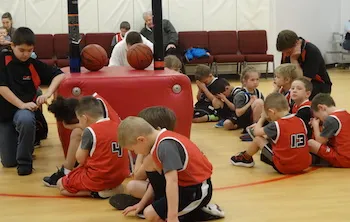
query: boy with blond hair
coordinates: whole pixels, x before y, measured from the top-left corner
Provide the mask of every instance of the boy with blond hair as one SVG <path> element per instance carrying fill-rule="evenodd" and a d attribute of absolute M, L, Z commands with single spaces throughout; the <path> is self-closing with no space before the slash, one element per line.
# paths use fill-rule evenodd
<path fill-rule="evenodd" d="M 299 72 L 298 74 L 296 65 L 292 64 L 282 64 L 276 68 L 275 73 L 274 84 L 275 88 L 274 92 L 278 92 L 284 95 L 286 98 L 290 107 L 292 108 L 293 104 L 290 93 L 290 89 L 293 81 L 297 78 L 299 77 Z"/>
<path fill-rule="evenodd" d="M 123 213 L 126 215 L 130 212 L 135 211 L 138 213 L 143 210 L 144 217 L 149 221 L 176 221 L 191 218 L 196 211 L 199 210 L 210 202 L 212 194 L 211 176 L 212 172 L 212 165 L 195 144 L 186 137 L 171 131 L 165 129 L 159 130 L 154 129 L 148 122 L 139 117 L 129 117 L 122 121 L 118 129 L 118 136 L 121 147 L 123 147 L 138 154 L 149 155 L 152 157 L 143 163 L 150 182 L 146 192 L 140 202 L 133 206 L 126 208 Z"/>

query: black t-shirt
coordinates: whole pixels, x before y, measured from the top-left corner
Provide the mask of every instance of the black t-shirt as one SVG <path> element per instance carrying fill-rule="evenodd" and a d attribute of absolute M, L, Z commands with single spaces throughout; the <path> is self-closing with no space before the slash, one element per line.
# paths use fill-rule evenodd
<path fill-rule="evenodd" d="M 303 41 L 302 42 L 301 48 L 302 52 L 298 59 L 300 65 L 303 71 L 304 76 L 312 79 L 312 81 L 319 81 L 320 83 L 320 80 L 327 84 L 331 85 L 332 84 L 327 71 L 326 68 L 325 62 L 321 53 L 319 49 L 313 44 L 309 42 L 306 42 L 303 38 L 299 38 Z M 291 57 L 285 57 L 283 54 L 281 63 L 291 63 L 290 58 Z M 305 53 L 305 56 L 303 56 L 303 53 Z"/>
<path fill-rule="evenodd" d="M 63 73 L 60 69 L 48 65 L 38 60 L 31 58 L 29 58 L 26 62 L 22 62 L 15 57 L 11 52 L 7 52 L 3 53 L 0 53 L 0 86 L 7 86 L 18 98 L 24 102 L 32 102 L 36 95 L 36 89 L 33 82 L 31 77 L 31 73 L 28 66 L 32 63 L 41 81 L 41 85 L 49 85 L 55 76 Z M 0 113 L 0 121 L 10 120 L 17 108 L 11 104 L 0 95 L 0 106 L 2 110 Z M 12 56 L 12 60 L 6 66 L 5 61 L 5 56 Z"/>

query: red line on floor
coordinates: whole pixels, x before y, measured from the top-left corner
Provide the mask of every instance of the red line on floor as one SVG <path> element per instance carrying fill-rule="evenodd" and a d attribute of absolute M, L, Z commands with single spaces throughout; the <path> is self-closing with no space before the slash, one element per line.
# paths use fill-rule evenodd
<path fill-rule="evenodd" d="M 255 182 L 230 186 L 214 188 L 215 191 L 226 190 L 238 188 L 253 186 L 258 185 L 265 184 L 278 181 L 293 178 L 302 175 L 303 175 L 306 173 L 303 174 L 288 175 L 272 179 L 259 181 Z M 21 194 L 12 194 L 0 193 L 0 197 L 8 197 L 27 198 L 31 198 L 50 199 L 63 199 L 70 198 L 72 197 L 60 196 L 47 196 L 41 195 Z M 305 173 L 311 172 L 315 171 L 316 170 L 320 168 L 311 168 Z"/>

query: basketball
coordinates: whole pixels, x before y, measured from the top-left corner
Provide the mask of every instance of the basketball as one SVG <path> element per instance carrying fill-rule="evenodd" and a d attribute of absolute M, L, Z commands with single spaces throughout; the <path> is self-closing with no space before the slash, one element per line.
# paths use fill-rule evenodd
<path fill-rule="evenodd" d="M 81 57 L 82 65 L 87 69 L 91 71 L 97 71 L 104 67 L 108 62 L 108 58 L 107 53 L 104 48 L 99 45 L 95 44 L 90 44 L 86 46 L 85 46 L 81 52 Z"/>
<path fill-rule="evenodd" d="M 152 63 L 153 59 L 153 54 L 151 49 L 146 45 L 142 43 L 138 43 L 133 45 L 129 48 L 129 49 L 127 53 L 127 59 L 130 66 L 137 70 L 142 70 L 146 68 Z"/>

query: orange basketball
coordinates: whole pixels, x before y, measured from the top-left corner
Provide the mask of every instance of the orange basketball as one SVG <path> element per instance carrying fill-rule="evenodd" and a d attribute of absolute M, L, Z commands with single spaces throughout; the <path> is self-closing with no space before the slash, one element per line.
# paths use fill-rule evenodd
<path fill-rule="evenodd" d="M 104 67 L 104 66 L 108 64 L 108 58 L 107 53 L 104 48 L 99 45 L 95 44 L 90 44 L 86 46 L 85 46 L 81 52 L 81 57 L 82 65 L 87 69 L 91 71 L 97 71 Z"/>
<path fill-rule="evenodd" d="M 146 68 L 152 63 L 153 59 L 153 54 L 151 49 L 146 45 L 142 43 L 138 43 L 133 45 L 128 49 L 127 55 L 127 59 L 130 66 L 137 70 L 142 70 Z"/>

